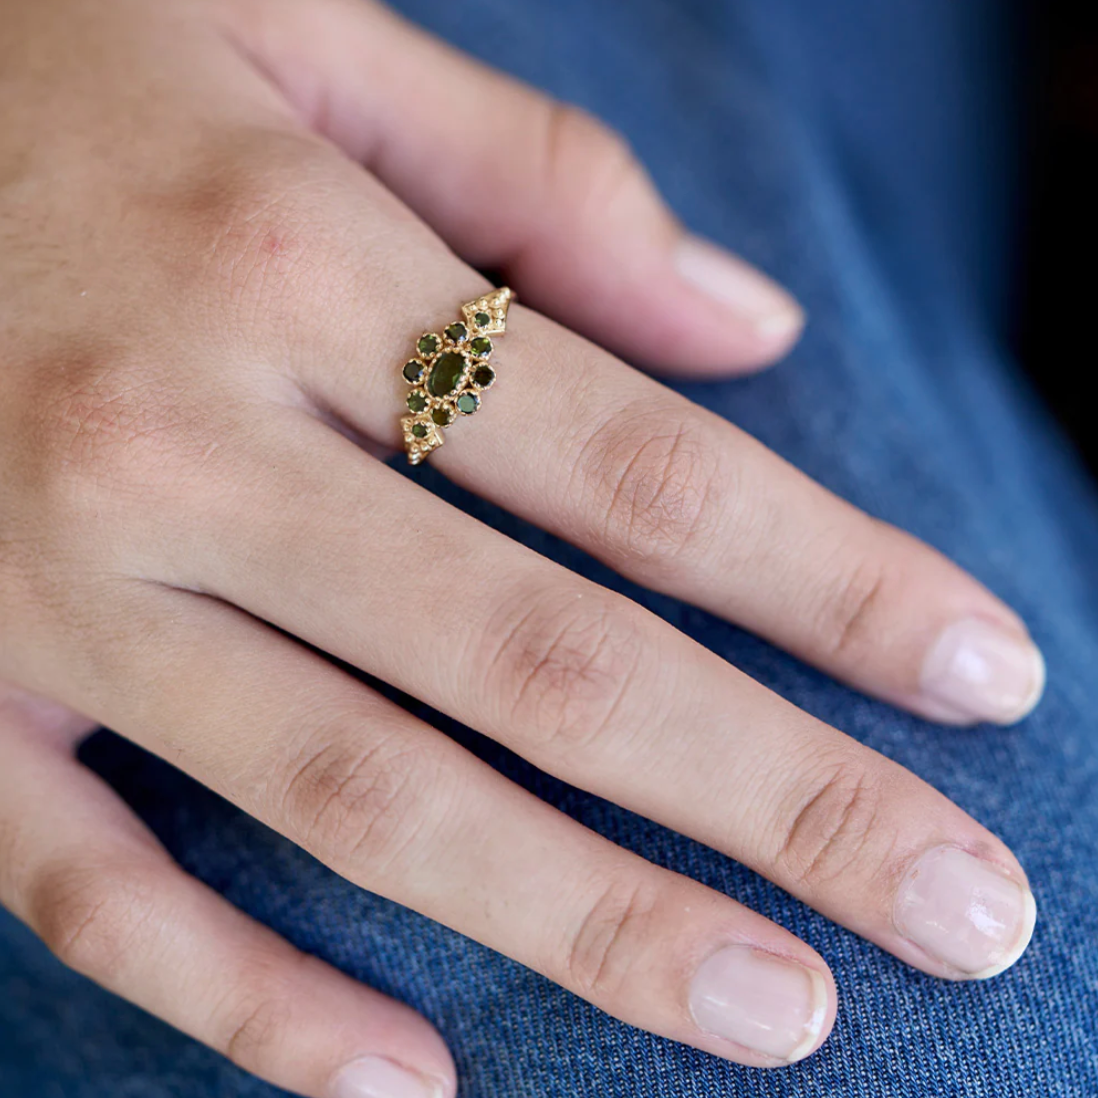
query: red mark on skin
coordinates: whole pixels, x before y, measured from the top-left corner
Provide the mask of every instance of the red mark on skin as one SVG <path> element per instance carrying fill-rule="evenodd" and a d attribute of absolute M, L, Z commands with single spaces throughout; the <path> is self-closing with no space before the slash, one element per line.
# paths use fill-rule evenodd
<path fill-rule="evenodd" d="M 283 239 L 280 235 L 270 231 L 266 236 L 261 246 L 262 250 L 269 255 L 273 257 L 281 256 L 285 254 L 286 250 Z"/>
<path fill-rule="evenodd" d="M 247 300 L 258 302 L 279 298 L 287 290 L 287 281 L 302 259 L 304 252 L 297 234 L 276 224 L 259 225 L 247 223 L 233 226 L 218 247 L 217 262 L 226 277 L 227 286 L 232 300 L 239 302 Z"/>

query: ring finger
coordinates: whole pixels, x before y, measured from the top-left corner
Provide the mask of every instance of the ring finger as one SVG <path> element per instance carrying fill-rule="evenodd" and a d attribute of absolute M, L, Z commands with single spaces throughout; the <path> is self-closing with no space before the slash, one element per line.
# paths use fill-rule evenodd
<path fill-rule="evenodd" d="M 548 562 L 424 493 L 301 411 L 286 411 L 266 423 L 255 477 L 232 455 L 234 474 L 260 484 L 244 524 L 234 497 L 206 499 L 189 539 L 172 540 L 171 581 L 210 592 L 429 703 L 509 746 L 546 770 L 707 843 L 741 860 L 835 919 L 924 970 L 954 979 L 989 976 L 1017 959 L 1028 942 L 1035 912 L 1023 872 L 1003 844 L 946 799 L 899 766 L 798 710 L 633 603 Z"/>
<path fill-rule="evenodd" d="M 975 580 L 923 543 L 861 512 L 818 486 L 743 432 L 544 318 L 516 306 L 496 353 L 499 381 L 485 396 L 483 410 L 451 427 L 452 442 L 431 457 L 456 482 L 583 548 L 638 582 L 705 608 L 761 635 L 842 680 L 933 719 L 968 725 L 981 719 L 1010 724 L 1032 709 L 1044 686 L 1044 663 L 1018 617 Z M 385 320 L 318 325 L 294 365 L 319 403 L 372 439 L 400 446 L 399 420 L 407 392 L 399 371 L 422 330 L 440 331 L 482 284 L 430 234 L 404 231 L 401 250 L 385 256 L 386 286 L 346 288 L 350 315 Z M 376 238 L 377 187 L 358 184 L 341 212 L 345 246 L 354 247 L 356 217 L 362 222 L 361 240 Z M 337 268 L 359 270 L 349 252 Z"/>

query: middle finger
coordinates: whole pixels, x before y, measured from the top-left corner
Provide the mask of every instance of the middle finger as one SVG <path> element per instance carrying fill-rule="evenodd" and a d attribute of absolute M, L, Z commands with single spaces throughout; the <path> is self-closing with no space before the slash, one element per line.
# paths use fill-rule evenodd
<path fill-rule="evenodd" d="M 828 915 L 918 967 L 950 979 L 988 976 L 1016 960 L 1026 946 L 1035 915 L 1021 867 L 1002 843 L 926 784 L 895 764 L 797 709 L 635 604 L 552 564 L 420 490 L 305 413 L 286 409 L 248 435 L 263 448 L 246 522 L 235 496 L 210 496 L 194 529 L 203 551 L 180 539 L 171 580 L 223 598 L 460 719 L 563 778 L 733 855 Z"/>

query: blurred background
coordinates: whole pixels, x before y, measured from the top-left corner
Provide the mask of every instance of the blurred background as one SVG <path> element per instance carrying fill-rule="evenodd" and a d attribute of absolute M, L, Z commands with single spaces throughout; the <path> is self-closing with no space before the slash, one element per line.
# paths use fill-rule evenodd
<path fill-rule="evenodd" d="M 1029 30 L 1033 38 L 1031 57 L 1037 70 L 1029 84 L 1031 129 L 1029 239 L 1016 336 L 1021 359 L 1080 448 L 1093 471 L 1098 475 L 1098 431 L 1095 427 L 1095 393 L 1098 389 L 1098 340 L 1088 329 L 1096 311 L 1098 256 L 1098 3 L 1043 3 L 1037 6 Z"/>

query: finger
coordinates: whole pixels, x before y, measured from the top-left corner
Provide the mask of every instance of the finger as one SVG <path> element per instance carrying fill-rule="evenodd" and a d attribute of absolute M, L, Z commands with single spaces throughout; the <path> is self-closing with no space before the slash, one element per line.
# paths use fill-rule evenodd
<path fill-rule="evenodd" d="M 241 524 L 237 501 L 205 498 L 188 518 L 208 548 L 197 572 L 187 548 L 169 568 L 184 586 L 207 590 L 471 725 L 556 775 L 729 853 L 833 918 L 920 968 L 955 980 L 991 975 L 1017 960 L 1027 945 L 1035 914 L 1025 875 L 1004 844 L 914 775 L 797 709 L 631 602 L 551 564 L 406 483 L 399 475 L 361 454 L 351 443 L 299 412 L 286 412 L 253 459 L 234 455 L 231 466 L 255 488 L 248 523 Z"/>
<path fill-rule="evenodd" d="M 741 430 L 532 314 L 518 313 L 500 376 L 477 423 L 432 459 L 453 480 L 586 550 L 632 580 L 710 610 L 861 690 L 934 720 L 966 725 L 984 720 L 1008 726 L 1027 715 L 1040 699 L 1046 681 L 1043 659 L 1019 617 L 976 580 L 923 542 L 860 511 L 820 486 Z M 364 399 L 353 407 L 389 440 L 393 430 Z"/>
<path fill-rule="evenodd" d="M 624 852 L 505 780 L 487 765 L 320 658 L 232 608 L 182 592 L 142 585 L 112 592 L 110 602 L 121 614 L 111 640 L 95 653 L 71 651 L 63 657 L 69 682 L 86 683 L 80 703 L 123 732 L 169 758 L 351 879 L 509 955 L 631 1024 L 740 1062 L 769 1067 L 807 1055 L 823 1041 L 834 1019 L 834 984 L 819 955 L 780 928 L 716 892 Z M 125 693 L 92 685 L 121 677 L 141 687 Z"/>
<path fill-rule="evenodd" d="M 758 367 L 782 355 L 799 335 L 804 317 L 791 296 L 742 260 L 683 231 L 623 139 L 581 111 L 564 106 L 443 44 L 379 6 L 339 1 L 320 4 L 285 0 L 225 6 L 225 16 L 307 117 L 378 176 L 473 265 L 501 269 L 526 301 L 641 363 L 670 369 L 706 372 Z"/>
<path fill-rule="evenodd" d="M 513 305 L 506 335 L 495 353 L 498 379 L 476 417 L 461 417 L 432 461 L 456 482 L 589 551 L 623 575 L 733 621 L 858 688 L 932 719 L 960 724 L 1016 722 L 1034 708 L 1044 688 L 1044 662 L 1020 619 L 988 590 L 932 548 L 838 499 L 738 429 L 540 316 Z M 294 345 L 282 351 L 317 402 L 367 437 L 400 446 L 399 421 L 409 389 L 399 373 L 420 331 L 441 330 L 482 284 L 426 234 L 401 234 L 402 248 L 388 244 L 385 286 L 358 284 L 342 291 L 348 306 L 303 344 L 295 326 Z M 353 269 L 356 240 L 377 240 L 376 219 L 391 216 L 370 196 L 347 189 L 338 209 L 346 238 L 333 266 Z M 413 285 L 433 302 L 401 327 L 397 319 L 416 309 L 405 295 Z M 373 314 L 382 319 L 374 326 L 355 319 Z"/>
<path fill-rule="evenodd" d="M 0 901 L 37 932 L 64 963 L 229 1057 L 234 1063 L 278 1086 L 315 1098 L 445 1098 L 456 1093 L 454 1066 L 439 1035 L 415 1012 L 300 952 L 179 869 L 150 834 L 109 789 L 59 746 L 42 742 L 36 728 L 23 726 L 20 713 L 0 704 Z"/>

